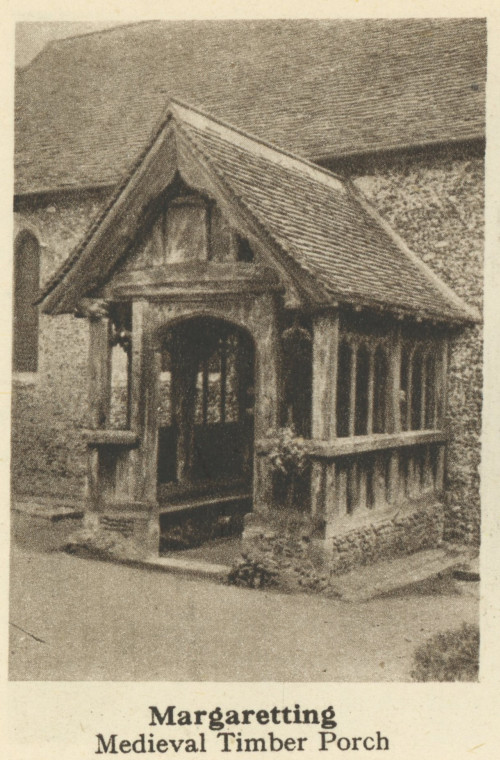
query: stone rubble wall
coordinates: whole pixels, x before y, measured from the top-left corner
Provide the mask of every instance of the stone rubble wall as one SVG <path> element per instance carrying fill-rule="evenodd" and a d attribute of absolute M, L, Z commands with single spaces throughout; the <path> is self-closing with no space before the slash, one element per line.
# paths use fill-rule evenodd
<path fill-rule="evenodd" d="M 404 512 L 392 518 L 354 529 L 325 542 L 328 566 L 333 573 L 344 572 L 358 565 L 373 563 L 382 559 L 387 559 L 419 551 L 438 547 L 442 541 L 444 522 L 442 505 L 435 504 L 421 507 L 410 512 Z"/>

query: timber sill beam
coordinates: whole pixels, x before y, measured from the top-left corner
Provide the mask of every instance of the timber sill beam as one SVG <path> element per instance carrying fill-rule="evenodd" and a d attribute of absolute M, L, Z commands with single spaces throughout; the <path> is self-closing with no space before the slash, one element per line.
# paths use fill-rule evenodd
<path fill-rule="evenodd" d="M 127 446 L 131 447 L 136 446 L 139 442 L 139 437 L 135 432 L 128 430 L 98 429 L 92 430 L 83 430 L 83 438 L 89 446 L 101 446 L 105 445 L 118 446 Z"/>
<path fill-rule="evenodd" d="M 332 441 L 313 440 L 305 442 L 309 454 L 312 458 L 323 459 L 332 459 L 338 457 L 378 451 L 432 444 L 446 444 L 447 436 L 445 432 L 434 430 L 426 431 L 411 431 L 393 434 L 378 434 L 338 438 Z M 263 440 L 257 443 L 257 450 L 259 454 L 265 455 L 272 446 L 272 440 Z"/>

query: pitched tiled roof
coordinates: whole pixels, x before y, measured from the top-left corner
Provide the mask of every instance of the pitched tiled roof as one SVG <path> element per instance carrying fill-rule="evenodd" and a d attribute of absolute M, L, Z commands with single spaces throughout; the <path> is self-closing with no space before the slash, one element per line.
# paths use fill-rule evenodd
<path fill-rule="evenodd" d="M 130 168 L 164 109 L 169 95 L 199 106 L 215 116 L 296 153 L 314 159 L 428 143 L 468 140 L 484 136 L 484 93 L 486 57 L 486 25 L 482 19 L 406 20 L 185 21 L 144 23 L 51 43 L 17 78 L 16 184 L 19 193 L 51 189 L 113 184 Z"/>
<path fill-rule="evenodd" d="M 398 242 L 384 224 L 351 187 L 349 183 L 324 170 L 254 139 L 189 107 L 173 102 L 166 117 L 169 130 L 164 139 L 176 142 L 176 164 L 182 176 L 183 168 L 194 163 L 216 179 L 214 187 L 230 197 L 237 208 L 242 208 L 289 262 L 299 266 L 308 279 L 316 282 L 324 304 L 324 293 L 329 303 L 340 302 L 396 310 L 426 317 L 456 321 L 469 321 L 474 318 L 471 310 Z M 64 291 L 64 279 L 69 271 L 67 266 L 46 289 L 45 296 L 57 288 Z M 71 258 L 72 266 L 85 254 L 85 248 L 93 243 L 91 237 Z M 106 213 L 99 224 L 106 225 Z"/>

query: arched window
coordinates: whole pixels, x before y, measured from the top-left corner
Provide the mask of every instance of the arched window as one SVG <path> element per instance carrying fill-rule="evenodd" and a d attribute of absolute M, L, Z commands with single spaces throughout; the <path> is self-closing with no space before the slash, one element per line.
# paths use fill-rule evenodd
<path fill-rule="evenodd" d="M 38 367 L 38 309 L 34 304 L 39 294 L 40 260 L 39 243 L 35 236 L 30 232 L 26 230 L 19 233 L 15 240 L 14 257 L 14 293 L 13 316 L 13 370 L 19 372 L 36 372 Z"/>

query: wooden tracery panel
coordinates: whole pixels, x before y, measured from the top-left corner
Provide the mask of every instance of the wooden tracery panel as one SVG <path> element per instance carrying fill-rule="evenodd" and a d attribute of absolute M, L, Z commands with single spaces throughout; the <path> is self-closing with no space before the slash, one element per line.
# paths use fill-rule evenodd
<path fill-rule="evenodd" d="M 390 395 L 389 388 L 389 362 L 385 338 L 373 339 L 347 334 L 342 340 L 340 346 L 337 379 L 337 437 L 364 435 L 387 432 L 388 428 Z"/>
<path fill-rule="evenodd" d="M 400 379 L 402 430 L 416 430 L 433 429 L 439 426 L 438 411 L 440 402 L 438 384 L 439 362 L 437 358 L 436 344 L 422 341 L 408 341 L 403 344 Z"/>

